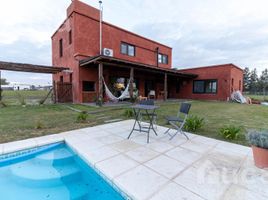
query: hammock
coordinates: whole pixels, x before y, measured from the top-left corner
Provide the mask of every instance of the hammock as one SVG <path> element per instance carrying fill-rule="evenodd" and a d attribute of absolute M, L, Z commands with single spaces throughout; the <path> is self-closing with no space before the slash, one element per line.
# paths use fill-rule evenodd
<path fill-rule="evenodd" d="M 104 85 L 105 89 L 105 92 L 108 98 L 113 101 L 118 102 L 116 101 L 122 100 L 128 97 L 129 97 L 129 93 L 128 89 L 129 91 L 130 79 L 129 81 L 126 88 L 123 92 L 119 97 L 115 97 L 109 89 L 104 80 L 104 77 L 103 80 Z"/>

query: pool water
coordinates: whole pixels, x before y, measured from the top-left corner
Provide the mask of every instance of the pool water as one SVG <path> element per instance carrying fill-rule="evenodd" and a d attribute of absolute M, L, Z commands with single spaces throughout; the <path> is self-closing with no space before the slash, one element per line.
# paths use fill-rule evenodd
<path fill-rule="evenodd" d="M 0 199 L 3 200 L 78 200 L 120 200 L 125 198 L 109 184 L 70 149 L 63 143 L 37 153 L 31 153 L 31 156 L 23 155 L 16 158 L 8 159 L 8 162 L 4 162 L 0 160 Z"/>

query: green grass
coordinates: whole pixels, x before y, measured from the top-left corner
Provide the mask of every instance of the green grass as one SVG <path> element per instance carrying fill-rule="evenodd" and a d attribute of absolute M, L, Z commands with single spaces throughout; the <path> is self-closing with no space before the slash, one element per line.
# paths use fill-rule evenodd
<path fill-rule="evenodd" d="M 234 103 L 220 102 L 216 102 L 194 101 L 192 105 L 190 113 L 196 115 L 205 119 L 205 124 L 203 128 L 196 133 L 205 136 L 223 140 L 219 133 L 219 129 L 224 126 L 231 125 L 237 126 L 242 128 L 242 133 L 245 135 L 248 129 L 268 129 L 268 125 L 266 121 L 268 117 L 268 107 L 259 105 L 245 105 Z M 163 104 L 158 112 L 159 118 L 159 123 L 164 126 L 165 122 L 162 118 L 166 115 L 176 114 L 176 110 L 177 105 L 171 104 Z M 244 137 L 234 142 L 246 145 L 247 143 Z"/>
<path fill-rule="evenodd" d="M 19 96 L 19 95 L 23 97 L 25 100 L 27 104 L 38 104 L 40 100 L 41 100 L 46 97 L 49 91 L 35 90 L 37 91 L 25 90 L 22 90 L 18 91 L 3 91 L 2 94 L 2 98 L 5 103 L 9 105 L 20 105 Z M 51 103 L 51 97 L 52 96 L 48 97 L 47 102 Z"/>
<path fill-rule="evenodd" d="M 97 120 L 95 115 L 89 115 L 87 123 L 77 123 L 76 119 L 79 113 L 73 111 L 67 108 L 63 105 L 44 105 L 42 106 L 28 106 L 24 107 L 20 106 L 9 106 L 4 108 L 0 108 L 0 143 L 8 142 L 18 140 L 34 137 L 51 134 L 59 133 L 65 131 L 82 128 L 83 127 L 92 126 L 104 123 L 104 120 Z M 114 112 L 109 111 L 109 116 L 118 118 L 122 114 L 122 110 L 112 111 Z M 42 126 L 41 130 L 36 127 L 41 124 Z M 89 110 L 93 110 L 91 107 Z"/>
<path fill-rule="evenodd" d="M 268 101 L 268 93 L 266 96 L 262 95 L 245 95 L 251 98 L 252 99 L 262 101 Z"/>
<path fill-rule="evenodd" d="M 26 96 L 31 97 L 44 97 L 48 92 L 49 91 L 37 90 L 21 90 L 17 91 L 3 91 L 2 94 L 4 97 L 11 97 L 16 96 L 17 92 L 18 93 L 22 95 L 28 97 Z"/>
<path fill-rule="evenodd" d="M 91 113 L 100 112 L 96 114 L 89 114 L 88 119 L 86 123 L 77 123 L 76 120 L 78 113 L 69 109 L 64 105 L 56 105 L 28 106 L 24 107 L 20 106 L 9 106 L 5 108 L 0 108 L 0 143 L 24 139 L 38 136 L 58 133 L 66 131 L 99 124 L 103 124 L 106 119 L 101 117 L 98 119 L 97 115 L 108 116 L 112 119 L 118 118 L 125 119 L 124 112 L 126 108 L 110 107 L 104 107 L 100 108 L 81 105 L 70 105 L 66 104 L 80 110 L 87 111 Z M 234 103 L 218 102 L 193 101 L 190 114 L 196 115 L 205 119 L 205 124 L 203 128 L 199 130 L 196 134 L 207 136 L 213 138 L 224 140 L 219 133 L 220 128 L 227 125 L 233 125 L 241 127 L 245 135 L 248 129 L 268 129 L 267 119 L 268 117 L 268 107 L 259 105 L 243 105 Z M 177 102 L 171 102 L 167 103 L 161 103 L 158 112 L 158 124 L 162 125 L 166 125 L 166 121 L 164 120 L 164 116 L 169 115 L 176 115 L 179 105 Z M 238 140 L 232 142 L 248 145 L 244 137 Z"/>

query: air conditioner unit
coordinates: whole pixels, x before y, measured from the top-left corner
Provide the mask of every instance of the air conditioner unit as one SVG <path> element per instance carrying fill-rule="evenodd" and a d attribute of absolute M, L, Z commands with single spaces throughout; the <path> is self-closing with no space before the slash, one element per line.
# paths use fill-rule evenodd
<path fill-rule="evenodd" d="M 113 57 L 113 50 L 112 49 L 104 48 L 103 51 L 103 55 L 106 56 Z"/>

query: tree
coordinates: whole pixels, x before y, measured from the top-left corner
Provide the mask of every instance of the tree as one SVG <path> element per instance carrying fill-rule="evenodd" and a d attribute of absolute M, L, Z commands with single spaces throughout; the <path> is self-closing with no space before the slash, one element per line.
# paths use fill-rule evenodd
<path fill-rule="evenodd" d="M 249 91 L 250 87 L 250 71 L 248 67 L 247 66 L 244 70 L 243 75 L 244 91 Z"/>
<path fill-rule="evenodd" d="M 250 73 L 250 77 L 249 88 L 250 92 L 252 92 L 256 93 L 258 89 L 258 84 L 259 80 L 256 68 L 254 68 Z"/>
<path fill-rule="evenodd" d="M 5 78 L 1 78 L 0 81 L 1 81 L 1 85 L 8 85 L 9 84 Z"/>
<path fill-rule="evenodd" d="M 265 90 L 266 87 L 267 89 L 268 85 L 268 69 L 264 69 L 266 70 L 263 70 L 259 80 L 260 89 Z"/>

